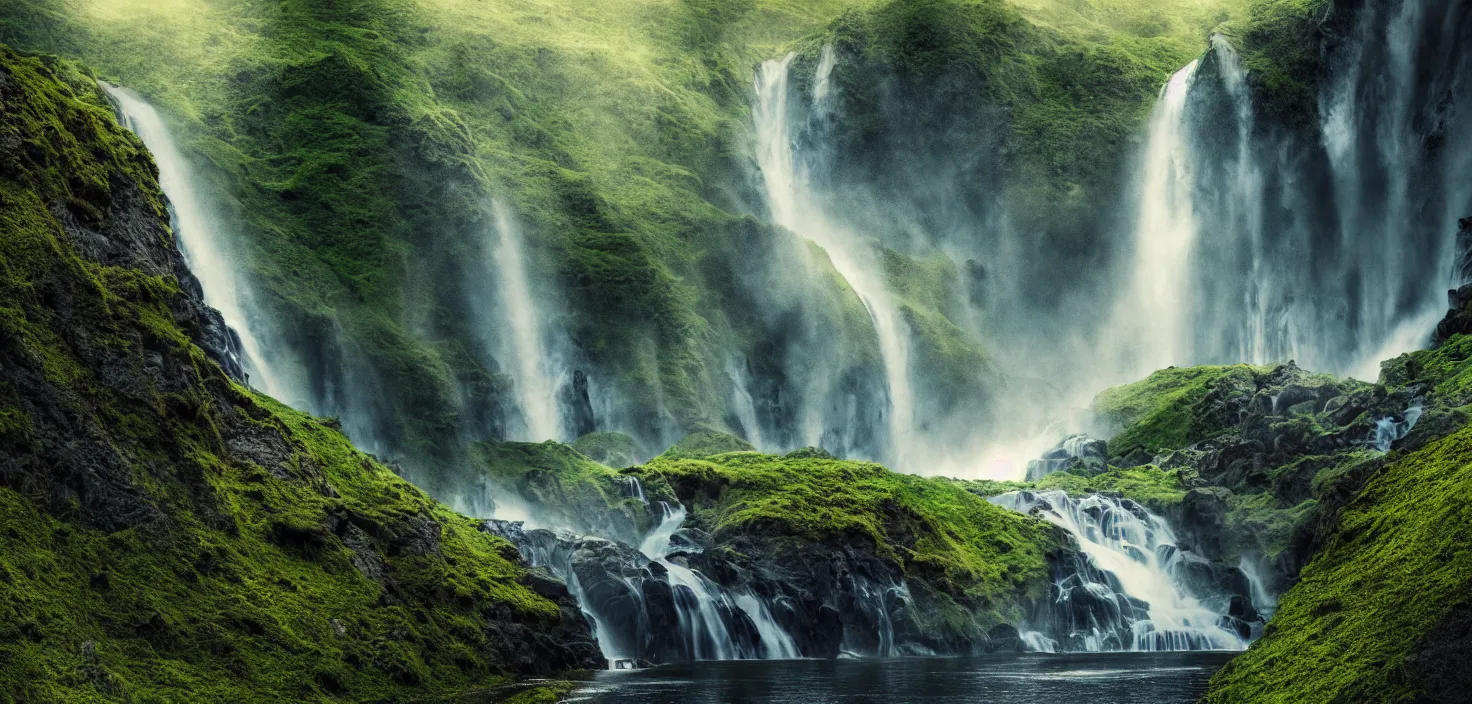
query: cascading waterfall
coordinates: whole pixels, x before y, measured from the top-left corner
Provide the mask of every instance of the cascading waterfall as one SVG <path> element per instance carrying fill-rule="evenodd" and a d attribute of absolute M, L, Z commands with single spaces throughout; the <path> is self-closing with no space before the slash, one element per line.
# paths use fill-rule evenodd
<path fill-rule="evenodd" d="M 673 538 L 685 520 L 686 512 L 681 504 L 673 507 L 661 502 L 662 520 L 645 538 L 640 547 L 640 552 L 667 570 L 670 584 L 674 589 L 680 629 L 695 659 L 706 660 L 793 658 L 799 656 L 792 638 L 776 624 L 763 601 L 749 593 L 734 598 L 703 575 L 669 558 L 674 547 Z M 739 611 L 751 620 L 761 638 L 760 648 L 743 647 L 727 628 L 724 614 Z"/>
<path fill-rule="evenodd" d="M 509 209 L 498 200 L 492 200 L 491 208 L 496 239 L 490 250 L 511 335 L 511 354 L 517 374 L 516 392 L 529 440 L 538 441 L 561 438 L 559 410 L 556 395 L 557 385 L 549 370 L 543 330 L 531 290 L 522 253 L 521 231 Z"/>
<path fill-rule="evenodd" d="M 238 339 L 238 362 L 256 388 L 286 403 L 305 407 L 291 386 L 267 360 L 267 353 L 257 330 L 259 324 L 250 313 L 250 294 L 230 261 L 231 246 L 222 238 L 215 210 L 196 187 L 197 181 L 190 166 L 177 147 L 169 130 L 153 107 L 134 91 L 102 82 L 101 86 L 116 106 L 124 124 L 142 140 L 152 154 L 159 171 L 159 184 L 169 202 L 177 244 L 190 270 L 200 282 L 205 303 L 217 310 Z"/>
<path fill-rule="evenodd" d="M 1185 122 L 1194 163 L 1214 165 L 1196 170 L 1192 192 L 1197 228 L 1211 236 L 1200 238 L 1191 269 L 1194 320 L 1212 321 L 1189 330 L 1191 363 L 1296 361 L 1307 368 L 1373 380 L 1380 360 L 1424 344 L 1436 320 L 1446 311 L 1445 289 L 1461 282 L 1454 276 L 1456 219 L 1472 213 L 1472 111 L 1461 109 L 1472 97 L 1472 56 L 1463 50 L 1467 7 L 1451 0 L 1408 0 L 1332 9 L 1328 22 L 1339 25 L 1323 53 L 1325 79 L 1317 95 L 1317 130 L 1287 130 L 1259 118 L 1242 63 L 1226 38 L 1217 36 L 1188 97 Z"/>
<path fill-rule="evenodd" d="M 1186 361 L 1190 354 L 1184 334 L 1188 320 L 1189 262 L 1197 231 L 1192 206 L 1191 182 L 1193 166 L 1183 119 L 1187 96 L 1199 63 L 1193 62 L 1170 78 L 1152 112 L 1144 159 L 1130 283 L 1120 301 L 1105 332 L 1112 337 L 1111 351 L 1122 356 L 1107 384 L 1132 380 L 1159 368 Z"/>
<path fill-rule="evenodd" d="M 758 140 L 757 157 L 774 223 L 814 242 L 824 249 L 837 272 L 848 282 L 867 308 L 877 334 L 889 398 L 890 461 L 903 469 L 914 434 L 914 400 L 908 371 L 909 345 L 907 325 L 885 286 L 883 273 L 869 246 L 857 234 L 830 219 L 808 187 L 807 167 L 794 149 L 794 116 L 789 111 L 790 90 L 789 83 L 790 65 L 797 55 L 789 54 L 783 58 L 764 62 L 755 76 L 756 103 L 753 112 Z M 831 91 L 831 74 L 837 60 L 831 47 L 825 47 L 814 80 L 811 111 L 820 115 L 827 110 Z M 821 423 L 811 419 L 807 426 L 807 444 L 820 445 Z"/>
<path fill-rule="evenodd" d="M 1105 651 L 1241 650 L 1247 645 L 1244 627 L 1227 614 L 1226 599 L 1216 609 L 1181 586 L 1182 575 L 1195 556 L 1179 548 L 1167 523 L 1132 501 L 1095 494 L 1075 499 L 1063 491 L 1031 492 L 1022 490 L 990 498 L 991 502 L 1014 511 L 1036 515 L 1064 529 L 1077 540 L 1080 551 L 1075 564 L 1059 571 L 1055 599 L 1048 613 L 1030 628 L 1019 629 L 1042 649 Z"/>
<path fill-rule="evenodd" d="M 687 515 L 683 506 L 657 503 L 661 521 L 642 537 L 637 550 L 617 540 L 542 529 L 527 529 L 523 521 L 485 520 L 483 529 L 510 540 L 532 566 L 543 567 L 565 581 L 571 594 L 591 621 L 603 653 L 611 667 L 631 661 L 677 662 L 690 660 L 785 659 L 801 657 L 794 640 L 776 621 L 767 602 L 748 588 L 725 589 L 687 564 L 701 550 L 678 536 Z M 644 489 L 636 477 L 622 481 L 625 493 L 647 504 Z"/>

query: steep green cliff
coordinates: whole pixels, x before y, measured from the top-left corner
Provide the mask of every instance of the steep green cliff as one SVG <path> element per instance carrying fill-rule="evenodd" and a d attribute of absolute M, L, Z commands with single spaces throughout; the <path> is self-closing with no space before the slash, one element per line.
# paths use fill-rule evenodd
<path fill-rule="evenodd" d="M 135 137 L 121 129 L 93 79 L 57 59 L 23 56 L 0 47 L 0 373 L 0 673 L 5 701 L 353 701 L 438 696 L 496 685 L 512 675 L 593 666 L 601 662 L 586 625 L 564 587 L 526 572 L 511 546 L 451 512 L 350 444 L 333 423 L 290 410 L 231 381 L 201 345 L 222 323 L 205 305 L 175 246 L 152 161 Z"/>

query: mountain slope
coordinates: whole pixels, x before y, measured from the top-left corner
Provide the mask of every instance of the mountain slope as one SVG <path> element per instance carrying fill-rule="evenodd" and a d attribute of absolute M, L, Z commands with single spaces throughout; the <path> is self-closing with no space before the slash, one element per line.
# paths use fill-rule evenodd
<path fill-rule="evenodd" d="M 598 651 L 566 589 L 525 572 L 509 545 L 484 533 L 352 447 L 332 422 L 318 421 L 245 389 L 219 368 L 220 316 L 206 307 L 174 244 L 152 161 L 136 139 L 119 127 L 94 81 L 67 63 L 0 50 L 0 402 L 0 632 L 0 672 L 6 701 L 350 701 L 449 693 L 497 683 L 509 675 L 597 665 Z"/>

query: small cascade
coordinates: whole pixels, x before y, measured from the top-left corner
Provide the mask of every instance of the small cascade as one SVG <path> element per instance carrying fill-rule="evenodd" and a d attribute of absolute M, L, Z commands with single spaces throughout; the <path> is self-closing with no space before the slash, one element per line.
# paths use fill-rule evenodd
<path fill-rule="evenodd" d="M 755 76 L 756 102 L 752 111 L 758 138 L 757 158 L 773 220 L 777 224 L 822 246 L 834 267 L 865 305 L 877 335 L 889 395 L 890 462 L 904 469 L 915 432 L 914 398 L 909 376 L 909 334 L 902 315 L 886 288 L 882 267 L 869 247 L 858 234 L 831 219 L 808 185 L 808 166 L 796 151 L 793 130 L 797 119 L 790 107 L 789 67 L 797 55 L 789 54 L 783 58 L 764 62 Z M 815 77 L 810 109 L 815 116 L 831 111 L 831 74 L 837 62 L 832 47 L 825 47 Z M 814 446 L 822 445 L 820 424 L 810 423 L 805 443 Z"/>
<path fill-rule="evenodd" d="M 514 358 L 513 367 L 516 371 L 516 393 L 525 423 L 528 440 L 538 442 L 562 437 L 556 393 L 557 386 L 548 367 L 543 331 L 530 286 L 522 251 L 522 239 L 520 229 L 508 208 L 496 199 L 491 205 L 496 240 L 490 249 L 512 335 L 510 355 Z"/>
<path fill-rule="evenodd" d="M 665 569 L 674 591 L 680 629 L 694 660 L 754 659 L 796 656 L 796 648 L 792 640 L 771 617 L 770 610 L 750 593 L 734 598 L 703 575 L 671 557 L 676 551 L 675 536 L 685 520 L 686 512 L 682 504 L 672 507 L 661 501 L 662 520 L 646 537 L 640 547 L 641 553 Z M 743 613 L 761 637 L 757 643 L 748 644 L 733 636 L 726 624 L 730 613 Z M 679 546 L 679 551 L 690 550 L 690 546 Z M 769 633 L 773 641 L 765 640 Z"/>
<path fill-rule="evenodd" d="M 1250 593 L 1251 602 L 1254 609 L 1265 620 L 1271 618 L 1277 607 L 1277 599 L 1266 585 L 1262 577 L 1258 563 L 1244 555 L 1240 560 L 1238 568 L 1242 573 L 1248 582 Z"/>
<path fill-rule="evenodd" d="M 1026 482 L 1036 481 L 1050 474 L 1077 466 L 1100 471 L 1104 469 L 1107 463 L 1107 442 L 1083 434 L 1073 434 L 1035 460 L 1029 461 L 1027 465 Z"/>
<path fill-rule="evenodd" d="M 234 363 L 248 376 L 254 387 L 285 402 L 303 407 L 303 402 L 267 361 L 265 348 L 256 331 L 257 326 L 250 312 L 250 295 L 230 259 L 231 247 L 222 237 L 215 210 L 196 187 L 197 180 L 169 130 L 154 108 L 134 91 L 102 82 L 101 86 L 117 108 L 121 122 L 141 139 L 153 156 L 159 172 L 159 184 L 167 198 L 177 244 L 190 270 L 199 281 L 205 303 L 219 311 L 233 335 L 229 351 Z"/>
<path fill-rule="evenodd" d="M 642 484 L 638 478 L 629 476 L 631 477 L 619 477 L 618 480 L 624 487 L 629 497 L 637 499 L 640 503 L 647 506 L 649 503 L 644 491 Z"/>
<path fill-rule="evenodd" d="M 699 548 L 679 536 L 686 514 L 682 506 L 659 502 L 661 522 L 645 535 L 638 550 L 618 541 L 558 531 L 526 529 L 521 521 L 487 520 L 482 529 L 510 540 L 532 566 L 545 568 L 564 581 L 594 627 L 602 652 L 610 663 L 648 662 L 661 663 L 706 660 L 800 658 L 794 639 L 774 620 L 769 604 L 748 589 L 728 591 L 688 565 L 688 558 L 699 554 Z M 643 498 L 644 490 L 635 479 L 625 486 L 632 496 Z"/>
<path fill-rule="evenodd" d="M 894 657 L 904 654 L 930 654 L 926 652 L 902 653 L 895 638 L 894 614 L 908 607 L 912 603 L 908 588 L 902 581 L 896 584 L 885 585 L 856 574 L 853 576 L 852 601 L 852 617 L 863 620 L 845 629 L 842 648 L 844 652 L 882 657 Z"/>
<path fill-rule="evenodd" d="M 1104 651 L 1244 650 L 1252 629 L 1229 614 L 1228 598 L 1210 606 L 1183 586 L 1184 576 L 1202 559 L 1180 549 L 1167 523 L 1135 502 L 1096 494 L 1076 499 L 1061 491 L 1036 492 L 1020 491 L 993 497 L 989 501 L 1012 510 L 1037 516 L 1066 530 L 1077 540 L 1080 551 L 1055 573 L 1055 599 L 1036 625 L 1031 643 L 1042 644 L 1052 640 L 1055 650 Z"/>
<path fill-rule="evenodd" d="M 1406 437 L 1411 431 L 1422 415 L 1424 410 L 1420 402 L 1415 402 L 1410 406 L 1399 416 L 1389 416 L 1376 420 L 1374 428 L 1370 431 L 1370 435 L 1367 441 L 1370 447 L 1379 452 L 1385 453 L 1391 450 L 1393 443 Z"/>

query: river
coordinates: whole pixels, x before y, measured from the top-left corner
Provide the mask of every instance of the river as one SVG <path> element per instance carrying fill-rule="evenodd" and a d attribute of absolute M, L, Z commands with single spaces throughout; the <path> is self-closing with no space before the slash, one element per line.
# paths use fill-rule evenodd
<path fill-rule="evenodd" d="M 953 658 L 894 658 L 884 659 L 701 662 L 633 671 L 606 671 L 597 673 L 570 696 L 569 701 L 596 704 L 826 704 L 830 703 L 915 704 L 1011 703 L 1064 702 L 1155 704 L 1194 702 L 1205 690 L 1209 677 L 1236 653 L 1216 652 L 1158 653 L 1032 654 Z"/>

